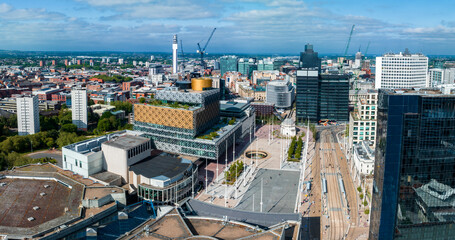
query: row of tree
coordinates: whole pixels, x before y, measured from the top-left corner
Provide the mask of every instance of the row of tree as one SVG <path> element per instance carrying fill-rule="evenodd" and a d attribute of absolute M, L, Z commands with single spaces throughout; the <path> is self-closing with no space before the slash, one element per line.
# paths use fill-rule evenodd
<path fill-rule="evenodd" d="M 297 139 L 295 135 L 292 139 L 288 152 L 288 161 L 300 161 L 301 153 L 303 145 L 303 141 L 301 136 Z"/>

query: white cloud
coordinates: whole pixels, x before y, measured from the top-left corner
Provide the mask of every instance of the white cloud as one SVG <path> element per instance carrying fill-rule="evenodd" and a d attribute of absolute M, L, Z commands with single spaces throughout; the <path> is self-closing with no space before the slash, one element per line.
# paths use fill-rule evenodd
<path fill-rule="evenodd" d="M 1 3 L 0 6 L 0 19 L 9 20 L 27 21 L 38 20 L 62 20 L 66 17 L 64 14 L 55 12 L 50 12 L 43 8 L 35 9 L 30 8 L 18 9 L 13 8 L 12 6 L 5 3 Z"/>
<path fill-rule="evenodd" d="M 152 1 L 150 0 L 78 0 L 76 1 L 85 2 L 93 6 L 108 6 L 125 5 L 129 5 L 141 3 L 147 3 Z"/>

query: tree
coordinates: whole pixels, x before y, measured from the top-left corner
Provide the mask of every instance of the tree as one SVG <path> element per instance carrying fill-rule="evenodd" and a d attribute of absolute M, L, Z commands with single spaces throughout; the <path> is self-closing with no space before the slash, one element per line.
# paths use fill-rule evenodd
<path fill-rule="evenodd" d="M 117 101 L 113 101 L 112 100 L 111 105 L 116 107 L 116 111 L 120 110 L 124 110 L 126 115 L 127 115 L 132 112 L 133 107 L 132 104 L 133 103 L 127 102 Z"/>
<path fill-rule="evenodd" d="M 58 119 L 60 126 L 63 126 L 65 124 L 72 123 L 72 111 L 63 109 L 59 112 Z"/>
<path fill-rule="evenodd" d="M 88 101 L 88 106 L 91 106 L 95 104 L 94 100 L 90 99 Z"/>
<path fill-rule="evenodd" d="M 103 132 L 111 130 L 112 126 L 110 121 L 108 120 L 110 119 L 103 119 L 98 122 L 97 128 L 99 131 L 103 131 Z"/>
<path fill-rule="evenodd" d="M 61 132 L 59 137 L 56 142 L 59 147 L 61 147 L 77 142 L 85 139 L 85 137 L 78 137 L 76 133 L 62 132 Z"/>
<path fill-rule="evenodd" d="M 76 132 L 77 130 L 77 126 L 75 124 L 69 123 L 67 124 L 66 124 L 61 127 L 61 131 L 70 132 Z"/>
<path fill-rule="evenodd" d="M 40 116 L 40 130 L 42 131 L 46 131 L 54 129 L 56 129 L 59 124 L 59 118 L 56 116 Z"/>
<path fill-rule="evenodd" d="M 141 103 L 145 103 L 146 101 L 146 99 L 142 97 L 139 99 L 140 104 Z"/>
<path fill-rule="evenodd" d="M 109 111 L 104 112 L 101 116 L 100 119 L 106 119 L 111 117 L 112 116 L 114 115 Z"/>

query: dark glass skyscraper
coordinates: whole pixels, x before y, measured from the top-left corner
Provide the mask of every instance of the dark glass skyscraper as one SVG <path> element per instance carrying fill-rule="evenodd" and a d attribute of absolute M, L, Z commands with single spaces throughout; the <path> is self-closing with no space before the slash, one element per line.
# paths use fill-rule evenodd
<path fill-rule="evenodd" d="M 312 123 L 324 119 L 339 121 L 348 121 L 349 117 L 348 113 L 349 95 L 349 79 L 348 75 L 332 74 L 321 74 L 321 59 L 318 58 L 318 53 L 313 51 L 313 45 L 307 44 L 305 47 L 305 51 L 300 54 L 300 68 L 297 72 L 296 87 L 296 115 L 298 123 L 302 123 L 309 119 Z"/>
<path fill-rule="evenodd" d="M 380 89 L 378 103 L 378 122 L 371 216 L 369 239 L 453 239 L 455 235 L 455 108 L 455 95 L 442 95 L 439 91 L 431 90 L 410 90 L 402 91 L 384 90 Z"/>
<path fill-rule="evenodd" d="M 306 69 L 304 68 L 297 71 L 296 92 L 296 110 L 297 122 L 302 123 L 308 119 L 312 122 L 316 122 L 325 119 L 340 121 L 348 121 L 349 117 L 348 113 L 349 101 L 349 79 L 348 75 L 336 74 L 318 74 L 318 68 Z"/>
<path fill-rule="evenodd" d="M 311 122 L 315 122 L 319 120 L 318 114 L 319 100 L 319 72 L 318 68 L 305 68 L 297 71 L 296 82 L 296 112 L 297 122 L 300 123 L 306 122 L 308 118 Z"/>
<path fill-rule="evenodd" d="M 300 64 L 299 62 L 300 68 L 317 68 L 320 74 L 321 68 L 321 60 L 318 56 L 318 53 L 313 51 L 313 45 L 309 44 L 306 44 L 305 47 L 305 51 L 300 53 Z"/>

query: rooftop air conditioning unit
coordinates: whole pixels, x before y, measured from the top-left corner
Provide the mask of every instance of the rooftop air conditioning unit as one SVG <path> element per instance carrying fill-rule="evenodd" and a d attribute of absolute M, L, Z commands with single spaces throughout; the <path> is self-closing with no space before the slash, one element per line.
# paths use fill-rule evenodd
<path fill-rule="evenodd" d="M 34 206 L 33 209 L 34 210 L 36 211 L 40 209 L 40 207 L 38 206 Z"/>
<path fill-rule="evenodd" d="M 26 219 L 29 221 L 34 221 L 36 219 L 34 217 L 30 217 Z"/>
<path fill-rule="evenodd" d="M 42 193 L 41 191 L 40 196 L 45 196 L 47 194 L 43 192 Z"/>

